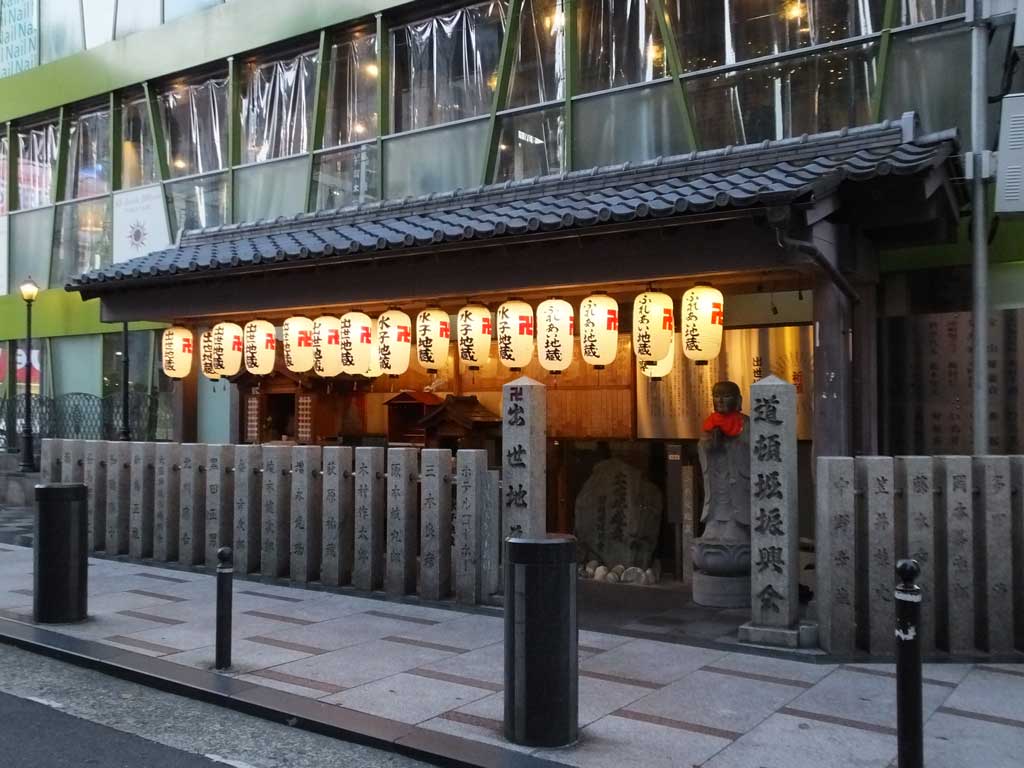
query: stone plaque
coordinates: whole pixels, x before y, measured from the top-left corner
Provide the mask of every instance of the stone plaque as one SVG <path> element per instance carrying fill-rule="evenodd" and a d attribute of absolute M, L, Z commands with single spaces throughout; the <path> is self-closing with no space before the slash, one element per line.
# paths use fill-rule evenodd
<path fill-rule="evenodd" d="M 932 458 L 919 456 L 901 456 L 895 458 L 895 485 L 900 490 L 895 511 L 897 523 L 896 544 L 899 553 L 898 558 L 912 558 L 918 562 L 921 572 L 917 582 L 922 591 L 921 618 L 918 626 L 922 644 L 922 652 L 929 653 L 936 649 L 936 575 L 937 571 L 936 542 L 935 491 L 936 487 L 935 470 Z M 893 573 L 893 585 L 897 581 Z"/>
<path fill-rule="evenodd" d="M 504 496 L 502 505 L 506 537 L 543 537 L 546 533 L 546 393 L 544 385 L 528 377 L 521 377 L 503 386 L 503 426 L 502 431 Z"/>
<path fill-rule="evenodd" d="M 262 450 L 263 464 L 261 500 L 262 505 L 261 524 L 261 572 L 263 576 L 274 578 L 288 576 L 290 565 L 290 523 L 292 448 L 287 446 L 264 446 Z"/>
<path fill-rule="evenodd" d="M 389 448 L 387 455 L 387 527 L 385 589 L 388 594 L 399 596 L 416 592 L 416 560 L 418 539 L 417 522 L 417 504 L 418 450 L 414 448 Z"/>
<path fill-rule="evenodd" d="M 130 480 L 131 460 L 130 443 L 107 440 L 106 447 L 107 460 L 106 475 L 107 479 L 106 548 L 106 554 L 127 554 L 129 550 L 130 508 Z"/>
<path fill-rule="evenodd" d="M 816 599 L 819 627 L 819 643 L 824 650 L 837 654 L 846 654 L 854 651 L 856 632 L 855 606 L 857 559 L 855 527 L 854 459 L 844 457 L 819 457 L 817 462 L 816 485 L 816 576 L 817 584 Z"/>
<path fill-rule="evenodd" d="M 1013 599 L 1015 634 L 1018 650 L 1024 650 L 1024 456 L 1011 456 L 1010 461 L 1012 489 L 1011 498 L 1012 557 L 1014 566 L 1013 581 Z"/>
<path fill-rule="evenodd" d="M 386 449 L 379 447 L 357 447 L 355 451 L 354 488 L 355 502 L 353 584 L 357 589 L 368 590 L 378 589 L 383 585 L 384 571 L 386 523 L 385 515 L 386 487 L 384 476 Z"/>
<path fill-rule="evenodd" d="M 501 571 L 502 532 L 501 517 L 501 494 L 500 471 L 489 469 L 484 480 L 483 504 L 481 522 L 481 545 L 480 564 L 482 601 L 493 603 L 502 592 Z"/>
<path fill-rule="evenodd" d="M 321 449 L 317 446 L 296 446 L 292 452 L 290 569 L 292 581 L 305 582 L 319 580 L 322 549 L 321 490 Z"/>
<path fill-rule="evenodd" d="M 945 503 L 943 518 L 946 547 L 945 568 L 945 584 L 939 585 L 939 589 L 945 589 L 945 611 L 938 625 L 945 633 L 947 651 L 956 654 L 969 654 L 975 651 L 975 546 L 973 518 L 973 476 L 972 459 L 968 456 L 940 456 L 935 459 L 937 480 Z"/>
<path fill-rule="evenodd" d="M 428 600 L 438 600 L 447 597 L 451 590 L 451 543 L 452 539 L 451 514 L 452 452 L 447 449 L 423 449 L 422 456 L 420 499 L 420 564 L 419 591 L 421 597 Z"/>
<path fill-rule="evenodd" d="M 106 491 L 107 487 L 106 472 L 107 442 L 103 441 L 84 441 L 83 480 L 87 487 L 88 529 L 88 549 L 91 552 L 105 549 Z"/>
<path fill-rule="evenodd" d="M 153 556 L 155 466 L 155 444 L 146 442 L 130 442 L 131 460 L 130 531 L 129 554 L 134 559 L 149 558 Z"/>
<path fill-rule="evenodd" d="M 1010 460 L 1005 456 L 974 456 L 974 481 L 979 493 L 975 510 L 976 550 L 980 556 L 976 564 L 975 580 L 978 635 L 982 650 L 996 654 L 1008 654 L 1014 651 L 1013 578 L 1012 541 Z"/>
<path fill-rule="evenodd" d="M 234 540 L 233 551 L 235 572 L 243 575 L 260 571 L 261 528 L 260 524 L 262 476 L 261 447 L 257 445 L 236 445 L 234 449 L 233 497 L 234 515 Z"/>
<path fill-rule="evenodd" d="M 85 440 L 80 440 L 67 439 L 62 441 L 61 472 L 61 483 L 84 483 L 84 460 Z"/>
<path fill-rule="evenodd" d="M 353 464 L 354 452 L 352 447 L 327 446 L 323 448 L 322 505 L 323 529 L 323 540 L 321 570 L 321 582 L 326 585 L 336 586 L 350 584 L 352 577 L 354 522 Z"/>
<path fill-rule="evenodd" d="M 893 459 L 889 457 L 857 457 L 855 461 L 856 484 L 860 491 L 857 515 L 858 549 L 866 559 L 859 570 L 857 624 L 862 643 L 873 655 L 892 656 L 895 652 L 894 637 L 895 613 L 893 592 L 896 557 L 896 527 L 894 505 L 895 489 Z"/>
<path fill-rule="evenodd" d="M 40 482 L 44 484 L 61 482 L 62 473 L 61 466 L 61 455 L 63 440 L 50 438 L 43 438 L 40 445 Z"/>
<path fill-rule="evenodd" d="M 485 498 L 488 480 L 487 452 L 483 450 L 465 449 L 457 452 L 457 480 L 455 530 L 455 595 L 458 602 L 468 604 L 480 603 L 482 582 L 480 571 L 481 543 L 481 520 L 486 503 Z M 543 529 L 537 536 L 545 536 Z M 519 519 L 526 521 L 527 517 L 520 516 Z M 506 397 L 509 390 L 506 384 Z"/>
<path fill-rule="evenodd" d="M 685 465 L 680 468 L 682 473 L 681 486 L 682 501 L 681 499 L 680 543 L 681 551 L 678 555 L 680 559 L 681 580 L 684 585 L 693 585 L 693 557 L 694 529 L 696 498 L 695 488 L 694 469 L 692 465 Z"/>
<path fill-rule="evenodd" d="M 206 485 L 205 476 L 206 444 L 181 444 L 180 449 L 179 474 L 180 489 L 179 494 L 180 509 L 179 522 L 179 562 L 185 565 L 198 565 L 204 563 L 205 551 L 205 515 L 206 511 L 205 496 Z"/>
<path fill-rule="evenodd" d="M 208 445 L 206 462 L 205 533 L 205 561 L 208 568 L 215 571 L 218 563 L 217 552 L 220 546 L 233 546 L 233 532 L 234 458 L 235 445 Z"/>
<path fill-rule="evenodd" d="M 154 497 L 154 559 L 162 561 L 174 561 L 178 559 L 179 552 L 180 492 L 180 445 L 176 443 L 159 443 L 155 446 Z"/>

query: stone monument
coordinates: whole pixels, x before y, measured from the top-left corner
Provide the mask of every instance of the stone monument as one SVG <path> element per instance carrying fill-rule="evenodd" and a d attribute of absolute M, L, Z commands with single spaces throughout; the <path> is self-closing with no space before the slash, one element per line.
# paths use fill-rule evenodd
<path fill-rule="evenodd" d="M 704 504 L 701 519 L 705 531 L 692 547 L 695 570 L 693 582 L 693 599 L 697 604 L 715 607 L 744 607 L 750 605 L 751 596 L 750 583 L 751 542 L 750 537 L 750 419 L 741 412 L 742 396 L 738 386 L 729 380 L 715 383 L 712 392 L 714 411 L 704 422 L 704 430 L 698 448 L 704 484 Z"/>
<path fill-rule="evenodd" d="M 544 537 L 546 532 L 546 391 L 543 384 L 525 376 L 503 385 L 503 424 L 502 431 L 503 453 L 503 499 L 504 537 Z"/>

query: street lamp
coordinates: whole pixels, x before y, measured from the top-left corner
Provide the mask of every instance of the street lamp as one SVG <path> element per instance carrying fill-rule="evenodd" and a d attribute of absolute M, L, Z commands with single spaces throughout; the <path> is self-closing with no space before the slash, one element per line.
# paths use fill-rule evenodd
<path fill-rule="evenodd" d="M 32 340 L 31 331 L 31 313 L 32 305 L 39 292 L 39 287 L 29 276 L 27 280 L 19 286 L 21 296 L 26 304 L 26 355 L 25 378 L 25 407 L 24 424 L 22 436 L 22 454 L 20 470 L 27 473 L 35 472 L 31 407 Z"/>

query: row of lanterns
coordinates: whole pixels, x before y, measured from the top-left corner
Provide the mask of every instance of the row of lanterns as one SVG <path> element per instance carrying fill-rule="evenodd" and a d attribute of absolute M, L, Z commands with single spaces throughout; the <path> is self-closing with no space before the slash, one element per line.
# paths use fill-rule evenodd
<path fill-rule="evenodd" d="M 448 312 L 436 307 L 423 310 L 414 319 L 400 309 L 389 309 L 374 320 L 360 310 L 340 316 L 289 317 L 282 326 L 281 344 L 285 366 L 294 373 L 314 372 L 326 378 L 346 374 L 374 378 L 382 375 L 399 376 L 407 371 L 414 351 L 418 364 L 429 373 L 436 373 L 447 359 L 454 332 L 459 359 L 476 371 L 490 361 L 492 341 L 497 341 L 498 359 L 510 370 L 520 370 L 532 361 L 535 348 L 540 366 L 552 373 L 561 373 L 572 363 L 576 328 L 574 307 L 565 300 L 553 298 L 541 302 L 535 311 L 526 301 L 512 300 L 502 303 L 493 317 L 486 305 L 471 303 L 456 314 L 454 330 Z M 644 375 L 659 379 L 671 371 L 675 353 L 675 331 L 679 331 L 685 357 L 703 365 L 720 354 L 724 326 L 723 295 L 709 285 L 698 285 L 684 293 L 677 325 L 673 298 L 666 293 L 650 291 L 637 295 L 633 308 L 633 348 Z M 233 376 L 244 369 L 251 374 L 264 376 L 273 372 L 278 344 L 273 323 L 256 319 L 243 326 L 223 321 L 199 336 L 201 371 L 210 379 Z M 605 293 L 592 294 L 580 303 L 579 351 L 585 363 L 601 369 L 614 362 L 618 351 L 619 304 Z M 171 327 L 164 332 L 162 347 L 163 372 L 172 379 L 189 376 L 194 356 L 192 332 L 184 327 Z"/>

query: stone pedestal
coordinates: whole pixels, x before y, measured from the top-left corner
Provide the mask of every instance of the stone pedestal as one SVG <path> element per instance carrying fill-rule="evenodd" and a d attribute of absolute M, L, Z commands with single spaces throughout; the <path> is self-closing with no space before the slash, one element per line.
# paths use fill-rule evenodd
<path fill-rule="evenodd" d="M 180 449 L 179 474 L 180 489 L 179 494 L 180 509 L 179 520 L 179 562 L 189 566 L 203 564 L 205 556 L 206 481 L 205 476 L 206 444 L 181 444 Z"/>
<path fill-rule="evenodd" d="M 895 489 L 893 459 L 888 457 L 858 457 L 855 461 L 856 484 L 860 491 L 860 503 L 857 513 L 858 547 L 868 561 L 860 569 L 856 593 L 860 599 L 856 618 L 862 647 L 867 648 L 872 655 L 891 656 L 895 653 L 895 641 L 893 629 L 895 625 L 894 590 L 894 578 L 896 558 L 896 528 L 894 506 Z"/>
<path fill-rule="evenodd" d="M 205 563 L 209 569 L 215 570 L 217 566 L 217 550 L 223 546 L 233 546 L 233 534 L 234 478 L 235 474 L 234 459 L 235 446 L 231 445 L 208 445 L 206 463 Z"/>
<path fill-rule="evenodd" d="M 84 482 L 84 462 L 85 440 L 67 439 L 62 441 L 61 454 L 61 471 L 60 482 L 65 483 L 79 483 Z"/>
<path fill-rule="evenodd" d="M 290 569 L 292 580 L 303 583 L 318 580 L 320 573 L 320 563 L 322 543 L 321 498 L 322 491 L 321 478 L 321 448 L 314 446 L 298 446 L 293 449 L 291 483 L 291 546 Z"/>
<path fill-rule="evenodd" d="M 321 582 L 326 585 L 334 586 L 350 584 L 352 577 L 354 524 L 353 447 L 330 446 L 323 448 L 322 506 L 323 528 L 323 540 L 321 570 Z"/>
<path fill-rule="evenodd" d="M 61 455 L 63 440 L 51 438 L 43 438 L 40 444 L 40 482 L 44 484 L 61 482 L 62 473 L 61 466 Z"/>
<path fill-rule="evenodd" d="M 487 452 L 483 450 L 459 450 L 457 456 L 457 505 L 455 523 L 455 595 L 458 602 L 468 604 L 480 603 L 482 582 L 479 569 L 481 550 L 481 519 L 484 507 L 488 481 Z M 520 515 L 519 520 L 528 519 Z"/>
<path fill-rule="evenodd" d="M 751 606 L 751 577 L 735 576 L 720 576 L 708 574 L 701 571 L 693 571 L 692 576 L 692 596 L 694 603 L 702 606 L 722 608 L 746 608 Z"/>
<path fill-rule="evenodd" d="M 417 522 L 417 504 L 418 450 L 414 448 L 390 448 L 387 455 L 387 529 L 385 591 L 395 597 L 416 592 L 416 559 L 418 539 Z"/>
<path fill-rule="evenodd" d="M 525 376 L 503 385 L 503 426 L 502 430 L 503 460 L 503 509 L 505 537 L 544 537 L 546 533 L 546 392 L 543 384 Z"/>
<path fill-rule="evenodd" d="M 354 542 L 355 558 L 353 568 L 353 584 L 356 588 L 368 591 L 380 588 L 383 584 L 386 528 L 385 508 L 386 486 L 384 475 L 386 456 L 386 449 L 377 447 L 357 447 L 355 453 L 354 487 L 355 501 Z"/>
<path fill-rule="evenodd" d="M 981 456 L 974 458 L 974 473 L 975 487 L 980 491 L 976 508 L 976 548 L 979 555 L 975 581 L 977 616 L 977 635 L 981 649 L 993 654 L 1010 654 L 1015 648 L 1014 628 L 1013 579 L 1012 543 L 1011 503 L 1011 480 L 1010 459 L 1005 456 Z"/>
<path fill-rule="evenodd" d="M 918 627 L 922 645 L 922 652 L 928 654 L 935 651 L 937 626 L 936 621 L 937 592 L 940 582 L 937 578 L 939 570 L 936 535 L 940 519 L 936 519 L 936 483 L 934 463 L 932 457 L 912 456 L 895 457 L 895 485 L 901 491 L 896 508 L 897 530 L 897 547 L 900 558 L 912 558 L 918 562 L 921 570 L 917 582 L 922 594 L 921 615 Z"/>
<path fill-rule="evenodd" d="M 83 480 L 87 487 L 88 531 L 88 549 L 91 552 L 105 549 L 106 493 L 107 488 L 106 469 L 107 445 L 105 441 L 84 441 Z"/>
<path fill-rule="evenodd" d="M 452 538 L 451 515 L 452 455 L 448 449 L 424 449 L 421 455 L 419 592 L 422 599 L 437 600 L 447 597 L 451 591 L 451 566 Z"/>
<path fill-rule="evenodd" d="M 831 653 L 848 654 L 854 650 L 856 637 L 855 607 L 857 558 L 855 527 L 856 523 L 854 477 L 854 459 L 842 457 L 818 457 L 816 477 L 816 591 L 815 596 L 821 648 Z"/>
<path fill-rule="evenodd" d="M 125 442 L 107 441 L 106 446 L 107 463 L 106 472 L 107 479 L 106 546 L 105 550 L 108 555 L 121 554 L 128 554 L 129 548 L 131 482 L 130 478 L 131 462 L 130 444 Z"/>
<path fill-rule="evenodd" d="M 160 443 L 155 446 L 154 497 L 154 559 L 161 561 L 174 561 L 178 559 L 179 552 L 180 492 L 180 445 L 176 443 Z"/>
<path fill-rule="evenodd" d="M 292 448 L 287 446 L 264 446 L 262 450 L 263 466 L 261 498 L 262 502 L 261 525 L 261 572 L 263 576 L 273 578 L 288 576 L 290 565 L 290 513 L 292 457 Z"/>
<path fill-rule="evenodd" d="M 234 511 L 233 520 L 234 529 L 233 540 L 234 569 L 237 574 L 244 575 L 260 571 L 261 528 L 260 523 L 262 478 L 261 447 L 257 445 L 234 445 L 233 502 Z"/>
<path fill-rule="evenodd" d="M 937 622 L 945 637 L 945 649 L 954 654 L 972 654 L 976 649 L 975 560 L 973 477 L 972 459 L 968 456 L 941 456 L 935 458 L 936 476 L 945 504 L 942 515 L 946 553 L 942 561 L 944 571 L 945 607 Z"/>
<path fill-rule="evenodd" d="M 133 559 L 150 558 L 153 553 L 155 466 L 155 444 L 144 442 L 130 442 L 131 460 L 130 522 L 129 554 Z"/>

